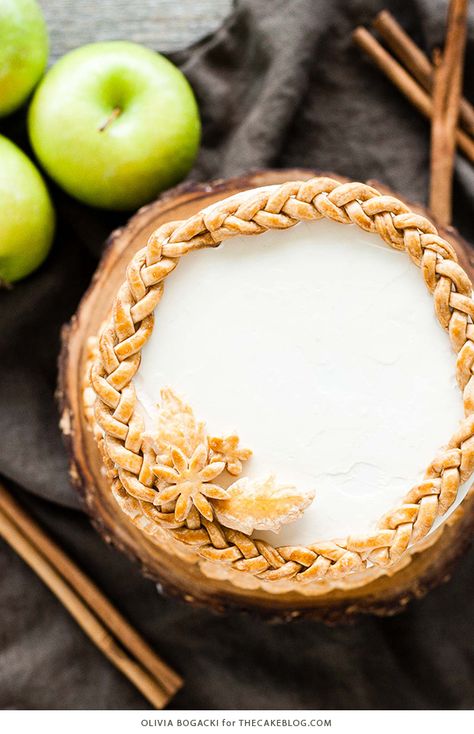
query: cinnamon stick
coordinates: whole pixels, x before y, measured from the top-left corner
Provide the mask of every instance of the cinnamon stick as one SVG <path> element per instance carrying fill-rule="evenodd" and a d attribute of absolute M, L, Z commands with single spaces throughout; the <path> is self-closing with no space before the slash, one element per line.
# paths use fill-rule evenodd
<path fill-rule="evenodd" d="M 440 62 L 435 68 L 433 79 L 433 110 L 431 134 L 431 169 L 430 192 L 430 208 L 439 223 L 445 227 L 451 223 L 452 209 L 452 183 L 454 167 L 454 158 L 456 143 L 456 133 L 461 95 L 465 46 L 467 29 L 467 10 L 468 0 L 451 0 L 449 8 L 446 38 L 444 49 Z"/>
<path fill-rule="evenodd" d="M 172 696 L 182 685 L 182 679 L 161 660 L 93 583 L 26 513 L 0 483 L 0 534 L 8 543 L 38 575 L 59 599 L 89 637 L 114 665 L 136 686 L 155 708 L 163 708 Z M 129 650 L 136 659 L 132 659 L 127 656 L 121 646 Z M 108 630 L 112 632 L 120 643 L 119 646 Z"/>
<path fill-rule="evenodd" d="M 375 18 L 372 24 L 389 48 L 425 90 L 431 93 L 433 85 L 433 76 L 434 68 L 429 58 L 410 37 L 390 12 L 383 9 Z M 459 120 L 462 126 L 470 135 L 474 137 L 474 106 L 463 96 L 460 101 Z"/>
<path fill-rule="evenodd" d="M 362 25 L 353 31 L 353 39 L 367 54 L 388 78 L 411 103 L 421 113 L 430 120 L 433 114 L 433 104 L 431 98 L 420 85 Z M 474 163 L 474 140 L 462 130 L 457 129 L 455 135 L 456 143 L 469 159 Z"/>

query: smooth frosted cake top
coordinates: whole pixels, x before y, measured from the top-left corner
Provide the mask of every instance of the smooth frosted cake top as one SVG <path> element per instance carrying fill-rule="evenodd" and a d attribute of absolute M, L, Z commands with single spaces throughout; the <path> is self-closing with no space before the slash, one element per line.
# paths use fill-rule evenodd
<path fill-rule="evenodd" d="M 224 242 L 216 249 L 201 250 L 186 257 L 168 278 L 165 291 L 156 313 L 156 327 L 142 353 L 142 363 L 135 380 L 139 399 L 151 417 L 163 387 L 170 386 L 193 407 L 198 418 L 206 421 L 210 433 L 238 432 L 243 445 L 252 447 L 253 456 L 245 465 L 245 475 L 257 479 L 273 474 L 281 482 L 315 490 L 317 496 L 302 518 L 278 531 L 278 543 L 306 543 L 369 531 L 387 508 L 396 505 L 421 476 L 439 448 L 455 430 L 462 416 L 462 399 L 455 377 L 455 366 L 451 346 L 434 315 L 432 300 L 417 270 L 404 253 L 387 247 L 377 235 L 322 219 L 313 223 L 302 222 L 290 230 L 272 230 L 257 237 L 238 237 Z M 275 534 L 256 533 L 275 542 Z"/>

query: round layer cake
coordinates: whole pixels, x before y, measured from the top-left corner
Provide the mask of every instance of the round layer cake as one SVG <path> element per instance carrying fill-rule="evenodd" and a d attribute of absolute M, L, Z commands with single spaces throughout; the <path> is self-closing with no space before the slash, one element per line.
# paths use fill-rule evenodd
<path fill-rule="evenodd" d="M 473 359 L 471 286 L 450 244 L 440 238 L 432 224 L 393 197 L 382 196 L 369 186 L 321 178 L 251 190 L 217 203 L 184 222 L 174 222 L 160 228 L 131 262 L 126 279 L 91 354 L 85 396 L 91 419 L 110 479 L 111 491 L 130 520 L 168 551 L 199 564 L 205 575 L 276 593 L 292 589 L 312 595 L 336 586 L 358 586 L 404 565 L 408 549 L 428 538 L 464 498 L 472 469 L 471 368 Z"/>

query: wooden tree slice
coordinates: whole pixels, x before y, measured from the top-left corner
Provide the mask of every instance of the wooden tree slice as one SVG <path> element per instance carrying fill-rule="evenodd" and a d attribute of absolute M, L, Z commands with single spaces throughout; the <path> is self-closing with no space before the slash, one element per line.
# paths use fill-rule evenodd
<path fill-rule="evenodd" d="M 95 335 L 109 310 L 112 299 L 125 276 L 126 267 L 133 254 L 144 245 L 152 231 L 166 221 L 184 219 L 217 200 L 249 188 L 298 179 L 307 179 L 315 175 L 331 175 L 313 171 L 295 170 L 256 172 L 243 177 L 203 184 L 186 184 L 172 190 L 153 203 L 141 209 L 124 228 L 114 232 L 109 239 L 104 255 L 90 286 L 70 323 L 63 328 L 58 390 L 61 412 L 61 426 L 69 453 L 71 477 L 96 528 L 107 541 L 138 561 L 144 574 L 157 582 L 160 589 L 192 603 L 207 605 L 215 610 L 240 609 L 257 612 L 267 618 L 282 621 L 304 616 L 332 623 L 352 620 L 365 613 L 388 615 L 401 611 L 411 599 L 421 597 L 431 588 L 448 579 L 456 559 L 461 556 L 469 544 L 474 526 L 474 490 L 470 491 L 461 505 L 442 526 L 404 557 L 402 566 L 358 588 L 339 588 L 316 597 L 304 596 L 296 592 L 277 594 L 239 588 L 225 580 L 211 579 L 204 575 L 198 566 L 161 550 L 145 535 L 134 527 L 115 502 L 103 472 L 100 456 L 82 411 L 82 383 L 89 336 Z M 454 244 L 463 267 L 472 274 L 468 247 L 453 229 L 440 233 Z M 376 182 L 368 182 L 387 193 L 392 193 Z M 427 213 L 410 203 L 410 208 Z"/>

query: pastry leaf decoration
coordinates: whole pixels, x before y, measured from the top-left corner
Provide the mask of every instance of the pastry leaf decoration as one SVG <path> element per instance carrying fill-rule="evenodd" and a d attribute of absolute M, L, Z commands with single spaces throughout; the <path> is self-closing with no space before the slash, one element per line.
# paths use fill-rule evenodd
<path fill-rule="evenodd" d="M 301 491 L 293 486 L 279 484 L 273 474 L 262 480 L 256 480 L 243 477 L 232 484 L 228 489 L 226 498 L 217 500 L 214 504 L 217 517 L 225 526 L 250 534 L 255 530 L 270 530 L 277 533 L 281 526 L 299 518 L 314 499 L 314 490 Z"/>
<path fill-rule="evenodd" d="M 179 449 L 189 459 L 200 445 L 207 445 L 207 441 L 205 423 L 196 421 L 192 408 L 181 400 L 171 388 L 164 388 L 161 392 L 161 401 L 154 431 L 145 434 L 144 438 L 151 445 L 157 457 L 158 463 L 172 466 L 171 447 Z"/>
<path fill-rule="evenodd" d="M 210 522 L 216 517 L 225 526 L 250 534 L 256 529 L 278 531 L 281 525 L 296 520 L 314 499 L 314 492 L 301 490 L 291 486 L 279 484 L 273 475 L 260 479 L 240 478 L 229 486 L 229 477 L 240 475 L 245 461 L 251 457 L 251 450 L 240 446 L 237 434 L 221 437 L 207 437 L 205 424 L 196 420 L 192 408 L 181 400 L 170 387 L 161 391 L 161 398 L 154 430 L 144 434 L 144 440 L 152 449 L 156 457 L 156 462 L 152 467 L 158 492 L 154 503 L 167 511 L 173 511 L 177 522 L 191 522 L 191 516 L 197 517 L 196 512 Z M 217 484 L 218 478 L 223 484 Z"/>

